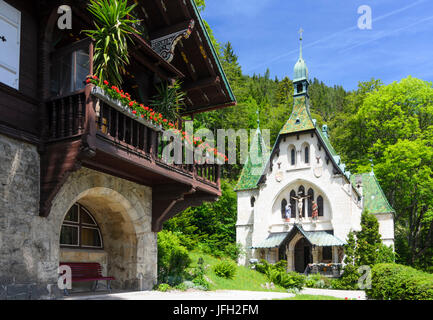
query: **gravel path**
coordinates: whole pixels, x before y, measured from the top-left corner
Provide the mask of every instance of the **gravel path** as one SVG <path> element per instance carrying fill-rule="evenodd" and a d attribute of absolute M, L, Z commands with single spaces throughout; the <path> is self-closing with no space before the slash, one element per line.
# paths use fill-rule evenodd
<path fill-rule="evenodd" d="M 295 294 L 279 292 L 253 291 L 229 290 L 218 290 L 214 291 L 172 291 L 168 292 L 152 291 L 122 292 L 109 294 L 101 293 L 90 295 L 88 293 L 84 294 L 72 294 L 71 296 L 63 298 L 66 300 L 223 300 L 262 300 L 281 299 L 293 297 Z M 332 296 L 345 299 L 346 298 L 350 299 L 365 300 L 366 298 L 365 292 L 361 291 L 338 290 L 320 289 L 305 288 L 299 293 L 303 294 Z"/>
<path fill-rule="evenodd" d="M 301 294 L 318 295 L 332 296 L 334 297 L 341 298 L 346 299 L 344 298 L 362 300 L 366 300 L 366 295 L 364 291 L 354 290 L 339 290 L 323 289 L 305 288 L 300 292 Z"/>
<path fill-rule="evenodd" d="M 215 291 L 173 291 L 169 292 L 151 291 L 130 292 L 124 293 L 101 294 L 87 295 L 75 294 L 65 298 L 65 300 L 223 300 L 264 300 L 288 298 L 293 297 L 294 294 L 279 292 L 246 291 L 236 290 L 217 290 Z"/>

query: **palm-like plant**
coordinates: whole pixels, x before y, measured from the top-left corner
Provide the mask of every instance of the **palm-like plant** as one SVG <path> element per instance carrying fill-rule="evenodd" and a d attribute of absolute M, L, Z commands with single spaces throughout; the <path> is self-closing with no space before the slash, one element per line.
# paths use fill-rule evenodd
<path fill-rule="evenodd" d="M 181 91 L 181 86 L 180 82 L 176 81 L 171 85 L 163 83 L 156 87 L 158 93 L 150 99 L 150 104 L 153 108 L 159 112 L 164 114 L 167 118 L 175 122 L 179 116 L 179 111 L 184 105 L 184 101 L 186 94 L 185 92 Z"/>
<path fill-rule="evenodd" d="M 97 30 L 85 30 L 86 35 L 94 39 L 95 43 L 94 50 L 94 73 L 99 77 L 100 81 L 107 80 L 112 84 L 119 86 L 122 84 L 122 76 L 125 72 L 125 67 L 129 64 L 128 41 L 131 41 L 130 34 L 137 33 L 137 30 L 132 26 L 140 21 L 131 17 L 131 12 L 136 6 L 136 4 L 128 6 L 127 0 L 90 0 L 88 9 L 94 18 L 94 24 Z"/>

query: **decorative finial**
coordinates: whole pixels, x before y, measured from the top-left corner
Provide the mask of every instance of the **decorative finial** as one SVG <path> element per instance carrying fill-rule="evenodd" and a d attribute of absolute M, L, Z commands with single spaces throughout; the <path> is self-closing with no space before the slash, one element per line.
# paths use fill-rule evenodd
<path fill-rule="evenodd" d="M 374 166 L 373 159 L 368 160 L 370 161 L 371 165 L 371 170 L 370 175 L 373 176 L 374 174 Z"/>
<path fill-rule="evenodd" d="M 260 126 L 259 111 L 259 109 L 256 110 L 257 118 L 257 123 L 259 129 Z"/>
<path fill-rule="evenodd" d="M 300 59 L 302 59 L 302 45 L 303 35 L 304 29 L 303 31 L 302 26 L 299 31 L 300 37 Z"/>

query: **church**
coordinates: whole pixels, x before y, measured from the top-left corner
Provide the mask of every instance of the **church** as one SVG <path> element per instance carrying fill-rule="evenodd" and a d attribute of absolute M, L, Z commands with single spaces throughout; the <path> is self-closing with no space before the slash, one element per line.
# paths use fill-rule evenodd
<path fill-rule="evenodd" d="M 301 37 L 299 58 L 294 68 L 294 103 L 291 115 L 281 130 L 271 151 L 266 146 L 259 126 L 251 141 L 250 152 L 235 189 L 237 193 L 237 213 L 236 236 L 245 253 L 238 261 L 240 265 L 248 265 L 255 260 L 265 259 L 272 264 L 280 260 L 287 260 L 287 270 L 301 272 L 316 271 L 333 276 L 340 275 L 344 254 L 344 247 L 349 231 L 360 231 L 361 213 L 365 210 L 376 216 L 379 222 L 379 230 L 384 244 L 389 246 L 394 244 L 394 211 L 386 198 L 372 169 L 371 172 L 354 175 L 345 169 L 345 165 L 330 143 L 329 133 L 326 124 L 320 128 L 310 114 L 308 68 L 302 56 L 302 35 Z"/>

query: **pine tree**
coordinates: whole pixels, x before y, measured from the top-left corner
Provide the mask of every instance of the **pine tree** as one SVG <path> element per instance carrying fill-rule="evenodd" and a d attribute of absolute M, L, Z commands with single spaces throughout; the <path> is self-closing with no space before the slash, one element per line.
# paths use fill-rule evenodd
<path fill-rule="evenodd" d="M 358 258 L 358 266 L 367 265 L 371 267 L 375 264 L 378 258 L 378 253 L 379 249 L 382 244 L 381 237 L 379 231 L 379 224 L 377 218 L 372 214 L 368 213 L 368 211 L 364 211 L 361 216 L 361 230 L 357 234 L 357 240 L 356 255 Z"/>

